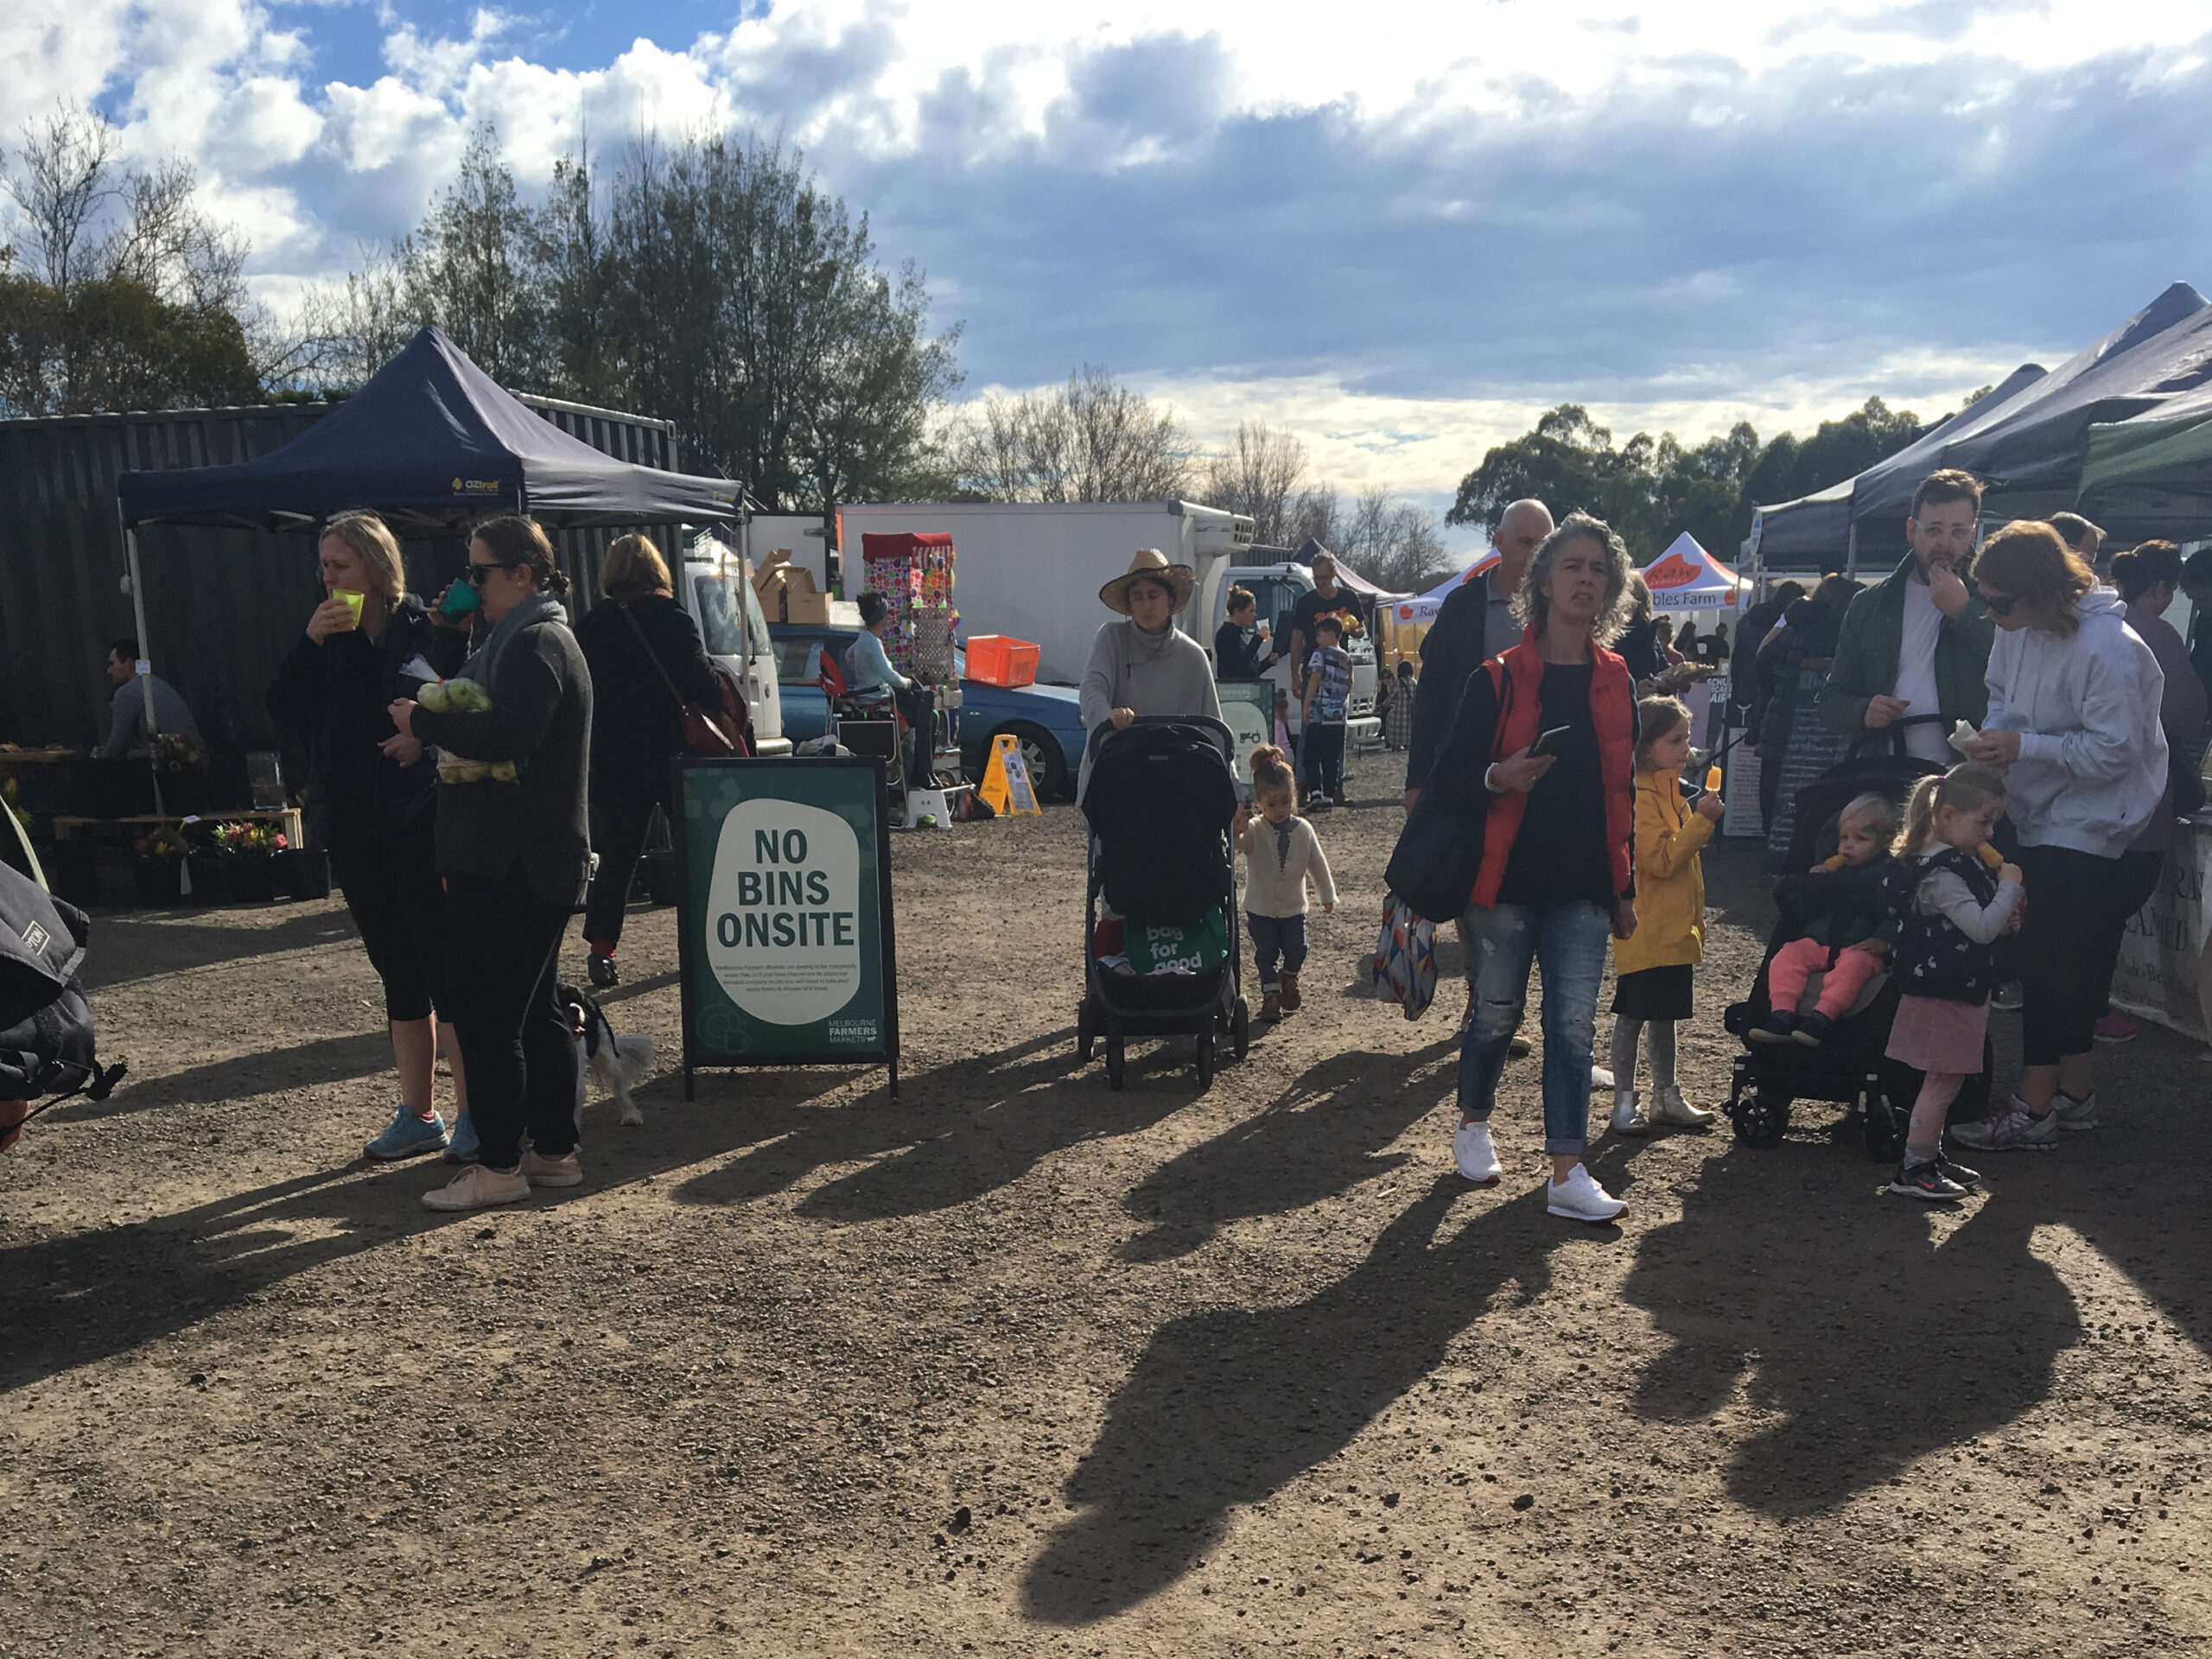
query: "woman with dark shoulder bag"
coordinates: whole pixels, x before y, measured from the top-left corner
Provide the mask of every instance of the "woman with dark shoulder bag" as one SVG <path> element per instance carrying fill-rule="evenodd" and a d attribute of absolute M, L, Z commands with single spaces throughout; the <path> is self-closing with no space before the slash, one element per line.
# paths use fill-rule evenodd
<path fill-rule="evenodd" d="M 594 696 L 589 805 L 594 844 L 601 860 L 587 899 L 584 925 L 591 983 L 604 989 L 619 982 L 615 961 L 629 889 L 656 804 L 672 820 L 671 762 L 687 750 L 686 702 L 713 715 L 722 711 L 722 689 L 694 620 L 674 596 L 669 568 L 652 541 L 632 534 L 614 541 L 604 557 L 599 575 L 604 600 L 577 625 L 575 637 L 590 671 Z"/>

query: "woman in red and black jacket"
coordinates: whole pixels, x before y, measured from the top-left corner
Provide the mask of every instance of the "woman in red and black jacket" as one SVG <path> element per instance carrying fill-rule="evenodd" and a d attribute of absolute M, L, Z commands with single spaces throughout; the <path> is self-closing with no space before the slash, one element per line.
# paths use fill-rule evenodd
<path fill-rule="evenodd" d="M 1600 519 L 1573 512 L 1544 540 L 1531 560 L 1516 603 L 1527 628 L 1522 639 L 1471 677 L 1431 779 L 1449 789 L 1467 835 L 1481 836 L 1481 863 L 1460 924 L 1472 962 L 1476 1007 L 1460 1054 L 1456 1162 L 1467 1179 L 1488 1184 L 1503 1174 L 1487 1125 L 1511 1039 L 1523 1013 L 1531 963 L 1542 966 L 1546 1148 L 1553 1165 L 1547 1196 L 1550 1213 L 1590 1223 L 1611 1222 L 1627 1206 L 1605 1192 L 1584 1166 L 1597 1001 L 1610 939 L 1633 932 L 1634 687 L 1627 664 L 1605 645 L 1625 623 L 1629 560 L 1622 540 Z"/>

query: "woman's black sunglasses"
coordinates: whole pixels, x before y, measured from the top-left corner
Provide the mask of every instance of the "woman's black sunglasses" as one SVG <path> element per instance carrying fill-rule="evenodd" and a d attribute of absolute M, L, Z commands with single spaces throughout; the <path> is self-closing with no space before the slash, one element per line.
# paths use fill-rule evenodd
<path fill-rule="evenodd" d="M 1991 613 L 1999 617 L 2008 617 L 2020 601 L 2018 595 L 1991 595 L 1985 593 L 1982 596 L 1985 604 Z"/>
<path fill-rule="evenodd" d="M 499 562 L 482 563 L 471 561 L 464 565 L 464 580 L 473 587 L 480 588 L 489 572 L 493 569 L 516 568 L 512 562 Z"/>

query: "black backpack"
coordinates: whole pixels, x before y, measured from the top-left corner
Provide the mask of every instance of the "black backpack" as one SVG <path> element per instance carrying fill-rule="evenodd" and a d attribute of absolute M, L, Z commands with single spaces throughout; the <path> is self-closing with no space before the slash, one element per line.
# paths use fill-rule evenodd
<path fill-rule="evenodd" d="M 57 899 L 14 868 L 0 864 L 0 1098 L 16 1100 L 85 1094 L 93 1100 L 105 1099 L 125 1071 L 121 1064 L 104 1068 L 97 1061 L 92 1018 L 78 977 L 90 925 L 84 912 Z"/>

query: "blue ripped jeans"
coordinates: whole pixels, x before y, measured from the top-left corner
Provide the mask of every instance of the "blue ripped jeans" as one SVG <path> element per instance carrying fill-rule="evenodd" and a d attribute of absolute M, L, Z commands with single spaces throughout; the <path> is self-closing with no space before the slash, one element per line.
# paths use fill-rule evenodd
<path fill-rule="evenodd" d="M 1524 1013 L 1531 963 L 1541 969 L 1542 1090 L 1547 1154 L 1579 1156 L 1586 1150 L 1596 1007 L 1611 933 L 1610 914 L 1593 902 L 1556 905 L 1469 906 L 1461 915 L 1475 999 L 1475 1015 L 1463 1041 L 1458 1075 L 1459 1103 L 1463 1116 L 1481 1122 L 1490 1119 L 1511 1040 Z"/>

